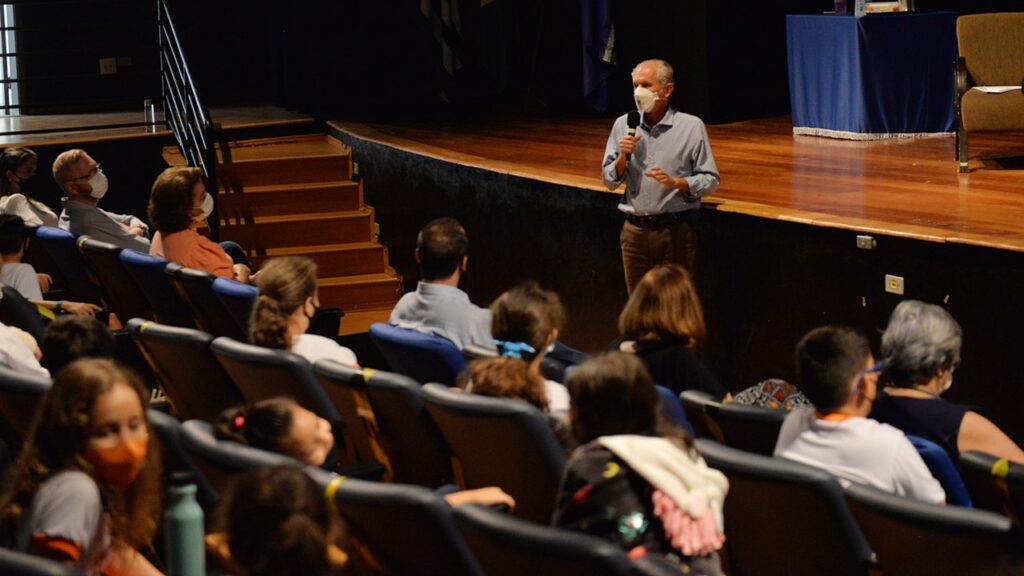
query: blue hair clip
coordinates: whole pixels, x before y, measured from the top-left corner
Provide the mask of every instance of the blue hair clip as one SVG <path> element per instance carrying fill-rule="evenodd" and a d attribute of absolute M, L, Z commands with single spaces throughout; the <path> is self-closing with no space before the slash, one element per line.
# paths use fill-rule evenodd
<path fill-rule="evenodd" d="M 523 353 L 529 354 L 533 354 L 537 351 L 531 346 L 522 342 L 509 342 L 495 339 L 493 342 L 498 347 L 501 357 L 522 359 Z"/>

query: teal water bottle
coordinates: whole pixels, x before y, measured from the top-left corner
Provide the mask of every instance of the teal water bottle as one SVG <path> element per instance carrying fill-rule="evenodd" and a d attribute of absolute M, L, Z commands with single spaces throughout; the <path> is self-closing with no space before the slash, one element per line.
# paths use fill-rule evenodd
<path fill-rule="evenodd" d="M 168 576 L 205 576 L 204 514 L 196 499 L 197 489 L 191 472 L 177 472 L 172 475 L 172 484 L 169 490 L 169 504 L 164 515 L 165 553 L 167 560 Z"/>

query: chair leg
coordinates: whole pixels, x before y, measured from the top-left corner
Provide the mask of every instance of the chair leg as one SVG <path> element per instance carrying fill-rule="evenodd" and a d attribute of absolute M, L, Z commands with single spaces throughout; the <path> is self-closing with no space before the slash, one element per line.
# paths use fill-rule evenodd
<path fill-rule="evenodd" d="M 957 158 L 960 173 L 969 173 L 968 145 L 968 138 L 966 130 L 961 125 L 957 131 L 956 139 L 957 151 Z"/>

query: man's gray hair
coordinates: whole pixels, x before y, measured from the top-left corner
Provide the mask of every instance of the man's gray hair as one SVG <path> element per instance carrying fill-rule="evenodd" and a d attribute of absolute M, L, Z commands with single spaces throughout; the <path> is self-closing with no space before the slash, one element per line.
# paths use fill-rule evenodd
<path fill-rule="evenodd" d="M 955 319 L 942 307 L 915 300 L 906 300 L 897 305 L 892 313 L 887 327 L 882 337 L 881 354 L 885 362 L 884 370 L 889 385 L 908 387 L 927 383 L 941 370 L 953 370 L 959 365 L 962 340 L 962 331 Z"/>
<path fill-rule="evenodd" d="M 631 76 L 635 76 L 639 68 L 646 64 L 652 64 L 656 66 L 656 76 L 659 83 L 663 86 L 670 83 L 674 83 L 674 70 L 671 64 L 664 60 L 660 59 L 650 59 L 638 63 L 631 72 Z"/>

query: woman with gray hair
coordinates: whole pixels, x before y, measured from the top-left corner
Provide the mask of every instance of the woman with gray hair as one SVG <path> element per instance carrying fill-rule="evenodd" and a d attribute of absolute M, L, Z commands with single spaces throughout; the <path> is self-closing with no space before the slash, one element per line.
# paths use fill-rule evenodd
<path fill-rule="evenodd" d="M 955 462 L 960 453 L 974 450 L 984 452 L 1016 462 L 1024 462 L 1024 452 L 990 420 L 966 407 L 949 402 L 939 397 L 952 385 L 954 371 L 959 366 L 962 337 L 960 326 L 948 312 L 939 306 L 915 300 L 905 300 L 894 309 L 882 338 L 881 354 L 884 364 L 882 379 L 887 387 L 878 393 L 871 416 L 875 420 L 895 426 L 908 434 L 924 438 L 941 446 Z"/>

